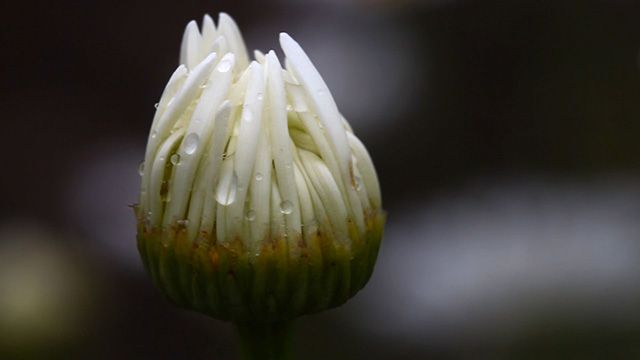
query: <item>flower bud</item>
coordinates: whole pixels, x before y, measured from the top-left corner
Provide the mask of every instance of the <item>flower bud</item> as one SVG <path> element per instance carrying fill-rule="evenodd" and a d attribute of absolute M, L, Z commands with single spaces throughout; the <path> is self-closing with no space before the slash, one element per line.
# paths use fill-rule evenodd
<path fill-rule="evenodd" d="M 147 271 L 162 294 L 179 306 L 199 311 L 219 319 L 237 321 L 279 321 L 341 305 L 364 286 L 372 273 L 381 239 L 385 217 L 376 173 L 368 153 L 339 112 L 327 86 L 301 47 L 288 34 L 280 33 L 280 43 L 286 57 L 284 68 L 273 50 L 265 55 L 256 51 L 254 61 L 250 61 L 240 32 L 230 16 L 221 14 L 216 28 L 210 16 L 205 16 L 201 32 L 192 20 L 184 33 L 179 66 L 171 77 L 157 106 L 141 170 L 142 180 L 140 202 L 135 208 L 138 219 L 138 248 Z"/>

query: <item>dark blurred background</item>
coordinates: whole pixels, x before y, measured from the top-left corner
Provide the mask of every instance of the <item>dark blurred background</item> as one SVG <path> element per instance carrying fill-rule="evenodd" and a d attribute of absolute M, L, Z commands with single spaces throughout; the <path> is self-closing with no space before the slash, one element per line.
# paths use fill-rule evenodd
<path fill-rule="evenodd" d="M 128 205 L 137 202 L 138 172 L 156 101 L 177 63 L 182 31 L 189 20 L 224 11 L 235 17 L 250 49 L 278 49 L 277 32 L 287 31 L 302 45 L 325 78 L 341 110 L 370 151 L 378 171 L 389 218 L 378 265 L 369 286 L 343 308 L 298 320 L 296 358 L 310 359 L 640 359 L 640 1 L 562 1 L 365 0 L 279 1 L 108 2 L 104 1 L 13 2 L 2 7 L 2 139 L 0 149 L 5 170 L 0 175 L 0 359 L 238 359 L 236 341 L 230 325 L 190 312 L 176 309 L 161 297 L 144 273 L 135 248 L 135 218 Z"/>

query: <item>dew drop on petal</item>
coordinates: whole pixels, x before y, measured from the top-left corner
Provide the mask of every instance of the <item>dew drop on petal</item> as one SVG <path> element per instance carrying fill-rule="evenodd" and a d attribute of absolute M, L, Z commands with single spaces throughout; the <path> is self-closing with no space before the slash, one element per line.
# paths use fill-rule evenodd
<path fill-rule="evenodd" d="M 152 139 L 157 137 L 157 131 L 155 130 L 154 129 L 151 133 L 151 137 Z"/>
<path fill-rule="evenodd" d="M 226 72 L 230 70 L 231 68 L 231 61 L 230 61 L 226 59 L 219 63 L 217 70 L 220 72 Z"/>
<path fill-rule="evenodd" d="M 290 112 L 291 111 L 293 111 L 293 106 L 291 105 L 286 105 L 286 110 Z"/>
<path fill-rule="evenodd" d="M 215 197 L 217 202 L 224 206 L 228 206 L 234 202 L 237 190 L 237 176 L 234 172 L 230 178 L 221 179 L 217 187 Z"/>
<path fill-rule="evenodd" d="M 196 150 L 198 146 L 199 141 L 199 137 L 196 133 L 192 133 L 188 135 L 184 139 L 183 143 L 183 147 L 186 154 L 193 154 Z"/>
<path fill-rule="evenodd" d="M 258 92 L 257 95 L 257 99 L 262 100 L 264 96 L 262 92 Z"/>
<path fill-rule="evenodd" d="M 361 187 L 361 180 L 358 176 L 354 177 L 355 189 L 358 191 L 360 191 Z"/>
<path fill-rule="evenodd" d="M 255 178 L 257 181 L 261 181 L 263 179 L 263 175 L 260 173 L 256 173 Z"/>
<path fill-rule="evenodd" d="M 243 110 L 242 117 L 245 122 L 251 122 L 253 118 L 253 113 L 251 107 L 247 105 L 248 106 L 245 106 Z"/>
<path fill-rule="evenodd" d="M 255 220 L 256 216 L 256 212 L 253 210 L 248 210 L 245 216 L 248 221 L 252 221 Z"/>
<path fill-rule="evenodd" d="M 171 164 L 175 165 L 179 165 L 180 163 L 180 155 L 176 154 L 173 154 L 170 159 L 171 163 Z"/>
<path fill-rule="evenodd" d="M 324 91 L 321 89 L 317 91 L 317 92 L 319 96 L 323 96 L 324 95 Z"/>
<path fill-rule="evenodd" d="M 138 167 L 138 173 L 141 177 L 143 175 L 144 171 L 144 161 L 140 163 Z"/>
<path fill-rule="evenodd" d="M 287 200 L 285 201 L 283 201 L 280 205 L 280 209 L 283 214 L 291 214 L 293 210 L 293 204 L 291 201 Z"/>
<path fill-rule="evenodd" d="M 155 109 L 158 109 L 159 105 L 159 103 L 155 103 L 154 106 Z"/>

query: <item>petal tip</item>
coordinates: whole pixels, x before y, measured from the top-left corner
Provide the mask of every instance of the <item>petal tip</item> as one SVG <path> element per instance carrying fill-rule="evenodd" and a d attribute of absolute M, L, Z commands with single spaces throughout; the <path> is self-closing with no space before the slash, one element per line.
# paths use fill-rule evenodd
<path fill-rule="evenodd" d="M 295 44 L 295 41 L 289 34 L 285 32 L 281 32 L 279 35 L 279 40 L 282 47 L 284 47 L 286 43 L 289 43 L 294 42 Z"/>

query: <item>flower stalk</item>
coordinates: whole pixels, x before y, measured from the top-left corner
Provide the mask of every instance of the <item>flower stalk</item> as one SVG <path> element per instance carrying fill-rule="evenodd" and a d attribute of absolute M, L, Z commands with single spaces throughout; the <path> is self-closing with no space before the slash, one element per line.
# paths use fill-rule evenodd
<path fill-rule="evenodd" d="M 244 322 L 235 322 L 234 326 L 238 335 L 242 360 L 289 360 L 293 359 L 293 321 L 275 322 L 258 323 L 252 322 L 248 323 Z"/>

